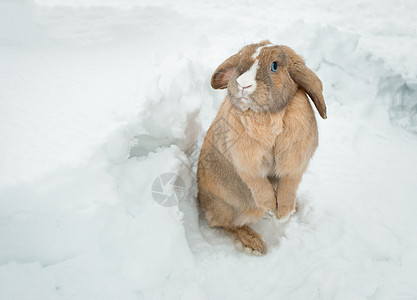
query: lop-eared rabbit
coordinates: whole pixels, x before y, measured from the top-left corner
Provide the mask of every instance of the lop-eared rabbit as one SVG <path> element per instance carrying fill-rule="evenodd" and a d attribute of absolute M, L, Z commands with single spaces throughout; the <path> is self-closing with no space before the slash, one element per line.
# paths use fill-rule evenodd
<path fill-rule="evenodd" d="M 256 44 L 250 44 L 223 62 L 215 71 L 211 79 L 211 86 L 215 89 L 227 89 L 228 93 L 213 123 L 207 133 L 200 153 L 197 176 L 198 180 L 198 199 L 201 207 L 210 226 L 223 228 L 230 234 L 237 248 L 251 254 L 262 255 L 266 253 L 267 248 L 261 235 L 248 226 L 260 220 L 265 212 L 274 212 L 278 220 L 285 221 L 295 212 L 296 191 L 310 160 L 318 145 L 318 131 L 314 112 L 307 96 L 308 94 L 322 118 L 326 119 L 326 107 L 322 93 L 322 83 L 315 73 L 306 67 L 304 60 L 289 47 L 281 45 L 274 45 L 267 41 Z"/>

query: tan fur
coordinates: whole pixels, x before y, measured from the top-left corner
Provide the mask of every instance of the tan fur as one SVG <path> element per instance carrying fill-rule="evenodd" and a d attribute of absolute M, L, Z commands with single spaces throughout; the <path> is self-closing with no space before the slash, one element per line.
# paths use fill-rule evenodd
<path fill-rule="evenodd" d="M 266 68 L 273 59 L 280 60 L 280 73 L 270 75 L 267 71 L 258 72 L 256 79 L 257 87 L 251 99 L 254 109 L 243 109 L 234 97 L 233 89 L 237 76 L 249 68 L 253 60 L 251 56 L 259 46 L 270 43 L 266 41 L 261 44 L 249 45 L 223 63 L 213 75 L 214 88 L 222 88 L 227 84 L 230 93 L 223 102 L 215 119 L 206 136 L 200 155 L 197 174 L 199 191 L 198 196 L 199 202 L 210 225 L 223 227 L 231 234 L 233 239 L 241 242 L 244 246 L 262 254 L 267 250 L 261 236 L 246 225 L 259 221 L 265 211 L 273 211 L 281 221 L 287 219 L 295 210 L 296 189 L 318 144 L 318 130 L 313 110 L 305 92 L 314 93 L 325 116 L 325 107 L 321 92 L 321 83 L 315 74 L 305 79 L 299 72 L 304 68 L 299 66 L 296 71 L 292 70 L 295 61 L 298 65 L 304 60 L 287 47 L 279 46 L 262 48 L 259 62 L 260 67 Z M 299 86 L 291 76 L 295 72 L 298 81 L 311 86 Z M 225 73 L 229 74 L 229 78 L 223 77 Z M 272 101 L 281 102 L 276 106 Z M 221 77 L 216 72 L 222 72 Z"/>
<path fill-rule="evenodd" d="M 244 226 L 233 228 L 227 228 L 226 230 L 231 236 L 236 246 L 241 250 L 246 252 L 249 254 L 259 255 L 263 255 L 267 253 L 267 248 L 265 243 L 261 235 L 249 227 L 245 225 Z"/>

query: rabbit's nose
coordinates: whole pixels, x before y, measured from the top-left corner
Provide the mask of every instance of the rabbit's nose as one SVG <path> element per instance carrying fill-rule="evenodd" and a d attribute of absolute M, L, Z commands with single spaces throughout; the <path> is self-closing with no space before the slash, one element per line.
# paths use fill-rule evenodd
<path fill-rule="evenodd" d="M 251 92 L 255 90 L 256 86 L 256 77 L 258 66 L 258 64 L 257 59 L 250 68 L 245 72 L 239 76 L 236 80 L 240 87 L 244 89 L 247 89 L 248 92 Z"/>
<path fill-rule="evenodd" d="M 239 89 L 243 91 L 244 90 L 249 88 L 252 87 L 252 84 L 246 84 L 246 85 L 239 82 L 237 82 L 238 84 Z"/>

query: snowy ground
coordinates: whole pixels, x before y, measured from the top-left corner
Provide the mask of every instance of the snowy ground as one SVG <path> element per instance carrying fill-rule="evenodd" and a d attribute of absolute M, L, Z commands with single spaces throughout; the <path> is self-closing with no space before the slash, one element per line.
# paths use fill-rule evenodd
<path fill-rule="evenodd" d="M 1 0 L 0 5 L 0 299 L 367 299 L 417 299 L 417 56 L 417 1 L 262 1 L 242 1 L 58 0 L 14 1 Z M 243 45 L 267 38 L 277 44 L 287 44 L 304 56 L 308 65 L 322 78 L 329 119 L 319 121 L 320 145 L 299 189 L 297 213 L 285 224 L 279 225 L 267 217 L 254 227 L 265 236 L 269 251 L 265 257 L 252 257 L 235 250 L 230 239 L 223 232 L 210 229 L 198 215 L 195 199 L 195 164 L 202 138 L 215 115 L 225 93 L 210 89 L 209 78 L 219 63 Z M 163 173 L 179 173 L 186 187 L 186 194 L 179 206 L 165 207 L 154 202 L 151 189 L 154 180 Z"/>

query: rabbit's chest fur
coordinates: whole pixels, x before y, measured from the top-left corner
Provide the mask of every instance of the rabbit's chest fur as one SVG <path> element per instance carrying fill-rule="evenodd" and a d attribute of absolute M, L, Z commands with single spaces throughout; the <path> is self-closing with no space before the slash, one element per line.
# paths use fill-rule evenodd
<path fill-rule="evenodd" d="M 241 129 L 231 133 L 240 135 L 233 138 L 239 139 L 234 152 L 234 160 L 241 168 L 248 169 L 248 171 L 253 172 L 253 170 L 257 170 L 258 176 L 263 177 L 273 175 L 275 167 L 274 150 L 275 142 L 278 135 L 280 135 L 283 129 L 283 122 L 281 113 L 271 114 L 257 114 L 250 110 L 243 112 L 237 112 L 235 116 L 237 125 L 235 126 Z"/>
<path fill-rule="evenodd" d="M 313 111 L 304 92 L 297 92 L 297 94 L 285 110 L 271 114 L 261 114 L 248 110 L 244 112 L 238 110 L 230 106 L 229 114 L 225 116 L 230 129 L 226 138 L 230 147 L 226 154 L 237 169 L 246 173 L 261 177 L 272 176 L 279 176 L 289 173 L 303 173 L 317 145 L 317 127 Z"/>

